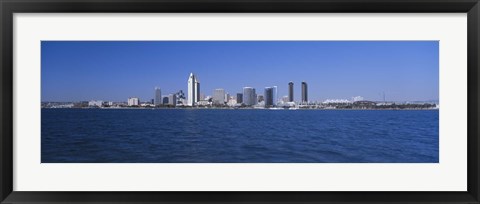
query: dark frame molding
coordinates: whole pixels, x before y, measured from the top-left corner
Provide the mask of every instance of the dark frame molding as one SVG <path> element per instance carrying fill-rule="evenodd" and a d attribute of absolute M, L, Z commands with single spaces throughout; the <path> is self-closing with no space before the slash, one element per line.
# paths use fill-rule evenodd
<path fill-rule="evenodd" d="M 285 203 L 394 203 L 480 203 L 479 134 L 478 123 L 479 114 L 480 44 L 480 9 L 479 0 L 137 0 L 0 0 L 0 39 L 0 62 L 1 66 L 0 77 L 1 82 L 0 97 L 0 203 L 121 203 Z M 421 12 L 425 13 L 456 12 L 467 13 L 468 35 L 468 139 L 468 190 L 464 192 L 24 192 L 12 191 L 13 185 L 13 149 L 12 145 L 13 127 L 13 13 L 32 13 L 34 12 L 43 13 L 68 13 L 72 12 L 103 13 L 123 12 L 130 13 L 155 12 L 182 13 L 193 12 L 198 13 L 205 12 L 222 13 L 226 12 L 245 13 L 265 12 L 270 13 L 305 13 L 309 12 L 348 13 L 410 13 Z"/>

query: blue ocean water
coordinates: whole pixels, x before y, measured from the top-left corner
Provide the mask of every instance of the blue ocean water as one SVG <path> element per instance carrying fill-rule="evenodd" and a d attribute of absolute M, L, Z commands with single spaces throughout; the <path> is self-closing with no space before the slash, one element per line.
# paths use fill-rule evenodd
<path fill-rule="evenodd" d="M 41 146 L 41 163 L 240 163 L 277 163 L 281 162 L 296 163 L 437 163 L 439 159 L 439 110 L 271 110 L 165 109 L 42 109 Z"/>

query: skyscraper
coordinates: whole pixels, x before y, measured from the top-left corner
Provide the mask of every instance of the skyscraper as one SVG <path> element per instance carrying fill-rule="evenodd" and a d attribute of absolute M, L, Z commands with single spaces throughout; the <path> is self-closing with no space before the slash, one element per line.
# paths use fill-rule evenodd
<path fill-rule="evenodd" d="M 265 87 L 264 95 L 265 107 L 271 107 L 273 106 L 273 102 L 274 88 L 272 87 Z"/>
<path fill-rule="evenodd" d="M 273 104 L 271 105 L 275 106 L 277 105 L 278 99 L 278 95 L 277 95 L 278 93 L 277 86 L 273 86 L 272 89 L 273 87 L 273 98 L 272 96 L 273 100 Z"/>
<path fill-rule="evenodd" d="M 162 103 L 161 89 L 159 87 L 155 87 L 155 91 L 154 104 L 156 106 L 161 105 Z"/>
<path fill-rule="evenodd" d="M 241 104 L 242 102 L 243 104 L 243 94 L 241 93 L 237 93 L 237 97 L 236 100 L 237 98 L 237 103 Z"/>
<path fill-rule="evenodd" d="M 228 93 L 226 93 L 224 99 L 225 103 L 227 103 L 230 99 L 230 94 Z"/>
<path fill-rule="evenodd" d="M 243 90 L 243 103 L 248 106 L 251 106 L 256 104 L 256 96 L 255 89 L 251 87 L 244 87 Z"/>
<path fill-rule="evenodd" d="M 128 98 L 127 105 L 130 106 L 138 106 L 140 105 L 140 101 L 139 98 L 135 97 L 130 97 L 132 98 Z"/>
<path fill-rule="evenodd" d="M 167 105 L 169 102 L 169 97 L 167 96 L 162 96 L 162 103 L 163 105 Z"/>
<path fill-rule="evenodd" d="M 225 90 L 223 89 L 215 89 L 213 95 L 213 101 L 212 99 L 213 104 L 219 105 L 223 105 L 225 101 Z"/>
<path fill-rule="evenodd" d="M 289 85 L 288 97 L 289 95 L 289 102 L 293 102 L 294 101 L 293 88 L 294 84 L 293 82 L 289 82 L 288 86 Z"/>
<path fill-rule="evenodd" d="M 196 95 L 196 101 L 194 102 L 197 102 L 204 99 L 201 98 L 200 89 L 200 83 L 197 77 L 196 79 L 196 92 L 195 97 Z"/>
<path fill-rule="evenodd" d="M 188 92 L 187 105 L 190 106 L 195 106 L 196 104 L 199 100 L 200 96 L 199 97 L 200 89 L 200 84 L 196 76 L 192 73 L 190 73 L 190 75 L 188 79 Z"/>
<path fill-rule="evenodd" d="M 168 97 L 168 105 L 175 106 L 176 106 L 176 99 L 177 101 L 176 96 L 175 94 L 169 94 Z"/>
<path fill-rule="evenodd" d="M 307 103 L 308 101 L 308 93 L 307 84 L 306 82 L 302 82 L 302 103 Z"/>

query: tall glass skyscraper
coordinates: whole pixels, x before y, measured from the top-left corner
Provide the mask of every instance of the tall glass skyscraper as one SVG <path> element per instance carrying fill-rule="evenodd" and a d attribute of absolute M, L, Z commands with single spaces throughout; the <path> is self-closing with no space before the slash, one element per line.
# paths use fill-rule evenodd
<path fill-rule="evenodd" d="M 289 100 L 289 102 L 293 102 L 294 101 L 294 97 L 293 88 L 294 84 L 293 82 L 289 82 L 289 87 L 288 91 L 289 90 L 288 94 Z"/>
<path fill-rule="evenodd" d="M 155 87 L 155 91 L 154 104 L 156 106 L 161 105 L 162 103 L 161 89 L 159 87 Z"/>
<path fill-rule="evenodd" d="M 256 104 L 256 96 L 255 89 L 251 87 L 244 87 L 243 90 L 243 103 L 248 106 L 252 106 Z"/>
<path fill-rule="evenodd" d="M 278 101 L 278 93 L 277 86 L 273 86 L 272 89 L 273 87 L 273 106 L 276 106 Z"/>
<path fill-rule="evenodd" d="M 237 93 L 237 98 L 236 96 L 237 103 L 241 104 L 242 102 L 243 104 L 243 94 L 241 93 Z"/>
<path fill-rule="evenodd" d="M 273 87 L 265 87 L 264 95 L 265 107 L 272 107 L 273 105 L 273 96 L 274 91 Z"/>
<path fill-rule="evenodd" d="M 200 89 L 200 84 L 196 76 L 192 73 L 191 72 L 188 81 L 188 88 L 187 105 L 190 106 L 194 106 L 199 101 L 200 95 L 199 97 Z"/>
<path fill-rule="evenodd" d="M 302 103 L 307 103 L 308 101 L 308 93 L 307 84 L 306 82 L 302 82 Z"/>

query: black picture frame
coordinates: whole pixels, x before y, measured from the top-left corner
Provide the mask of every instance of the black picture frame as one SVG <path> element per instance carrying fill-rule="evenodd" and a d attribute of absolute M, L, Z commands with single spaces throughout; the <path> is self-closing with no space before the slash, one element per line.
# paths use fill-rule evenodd
<path fill-rule="evenodd" d="M 479 63 L 480 55 L 479 48 L 480 37 L 479 33 L 480 7 L 479 0 L 334 0 L 190 0 L 70 0 L 0 0 L 1 20 L 1 53 L 0 57 L 1 67 L 0 77 L 1 81 L 0 102 L 1 121 L 0 126 L 0 197 L 1 203 L 162 203 L 371 203 L 375 202 L 388 203 L 394 202 L 401 203 L 479 203 L 480 198 L 479 181 L 479 131 L 478 127 L 479 107 Z M 13 191 L 13 116 L 13 13 L 101 13 L 109 13 L 124 12 L 128 13 L 147 12 L 185 13 L 190 12 L 199 13 L 203 12 L 222 13 L 226 12 L 245 13 L 265 12 L 270 13 L 298 13 L 317 12 L 340 13 L 415 13 L 419 12 L 432 13 L 467 13 L 468 33 L 468 155 L 468 190 L 464 192 L 23 192 Z"/>

